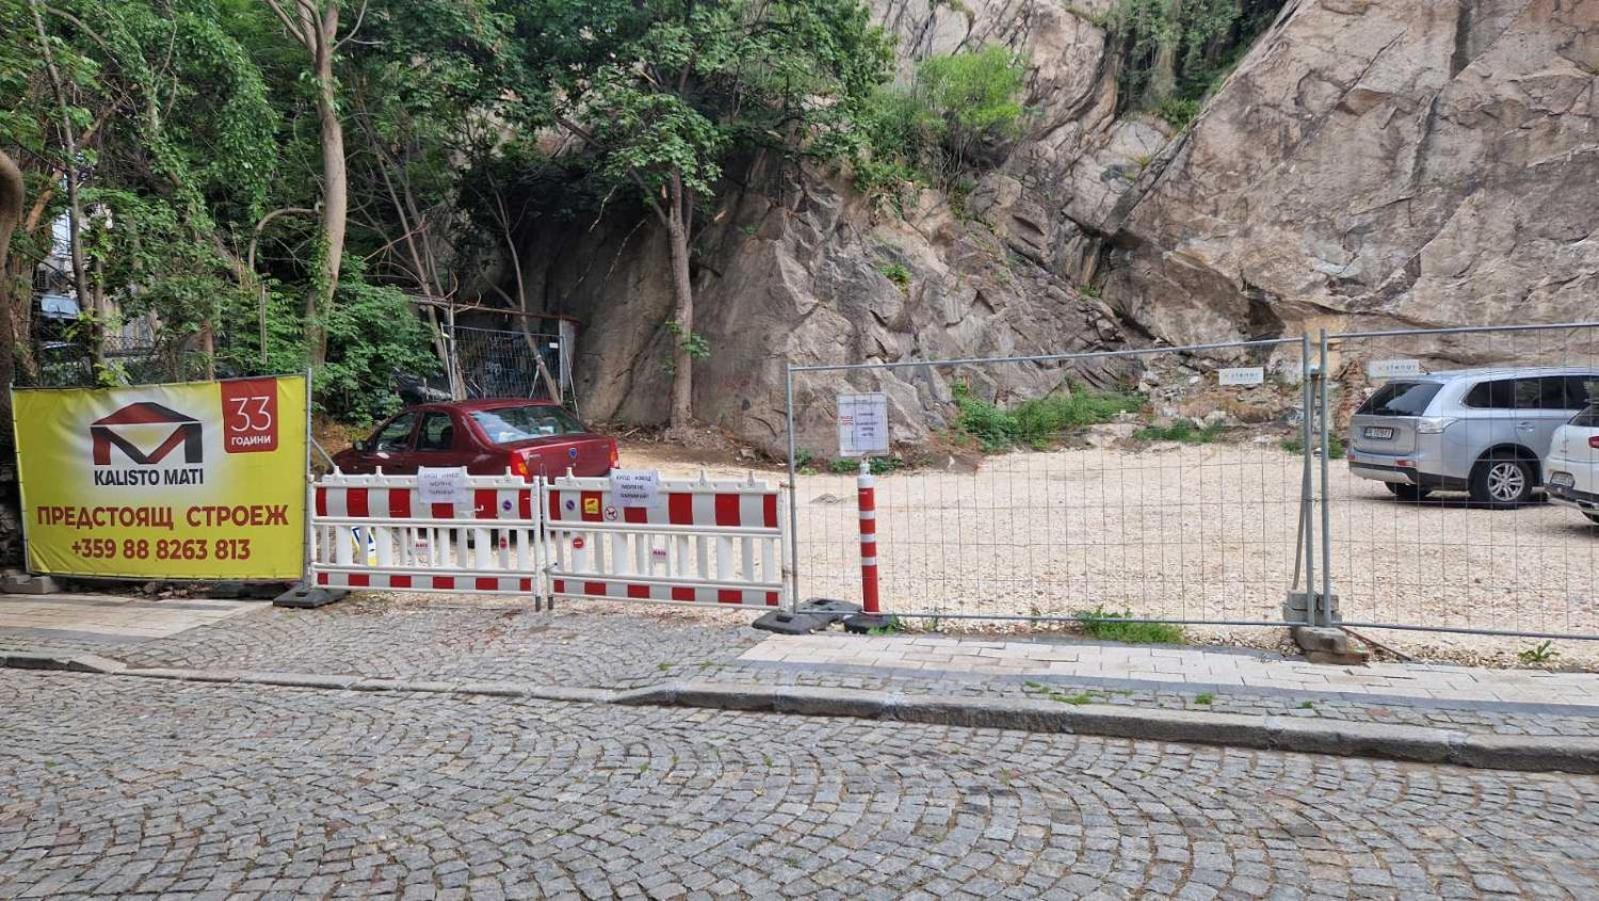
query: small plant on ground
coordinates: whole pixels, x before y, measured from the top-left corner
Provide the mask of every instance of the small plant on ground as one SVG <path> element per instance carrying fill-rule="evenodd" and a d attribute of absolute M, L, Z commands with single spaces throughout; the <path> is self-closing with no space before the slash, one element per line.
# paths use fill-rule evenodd
<path fill-rule="evenodd" d="M 1214 693 L 1208 692 L 1203 692 L 1194 697 L 1194 703 L 1200 705 L 1211 705 L 1215 699 Z"/>
<path fill-rule="evenodd" d="M 1074 694 L 1067 695 L 1056 692 L 1050 692 L 1049 698 L 1057 702 L 1077 706 L 1085 705 L 1091 703 L 1093 699 L 1089 692 L 1081 691 Z"/>
<path fill-rule="evenodd" d="M 1330 435 L 1328 441 L 1329 459 L 1342 459 L 1347 454 L 1343 439 L 1336 435 Z M 1278 445 L 1286 452 L 1297 455 L 1303 452 L 1304 445 L 1299 436 L 1292 436 L 1282 440 Z"/>
<path fill-rule="evenodd" d="M 671 670 L 674 665 L 672 662 L 664 662 L 664 661 L 657 664 L 657 670 L 664 672 Z"/>
<path fill-rule="evenodd" d="M 889 262 L 879 267 L 879 271 L 899 288 L 902 293 L 907 292 L 911 278 L 911 272 L 904 264 L 897 262 Z"/>
<path fill-rule="evenodd" d="M 1305 700 L 1299 705 L 1299 709 L 1311 710 L 1314 709 L 1314 701 L 1310 700 Z"/>
<path fill-rule="evenodd" d="M 1553 648 L 1551 641 L 1546 640 L 1539 644 L 1518 652 L 1517 657 L 1524 665 L 1534 665 L 1548 663 L 1558 656 L 1559 652 Z"/>
<path fill-rule="evenodd" d="M 1226 427 L 1219 423 L 1203 425 L 1188 419 L 1180 419 L 1166 426 L 1151 425 L 1141 428 L 1134 433 L 1134 439 L 1141 441 L 1174 441 L 1186 444 L 1208 444 L 1214 442 L 1226 431 Z"/>
<path fill-rule="evenodd" d="M 904 630 L 904 626 L 896 616 L 889 615 L 886 619 L 883 625 L 869 630 L 868 634 L 873 635 L 890 635 L 898 633 Z"/>
<path fill-rule="evenodd" d="M 896 457 L 872 457 L 868 460 L 870 472 L 874 475 L 882 475 L 902 469 L 906 466 L 904 459 Z"/>
<path fill-rule="evenodd" d="M 1075 615 L 1087 636 L 1097 639 L 1130 643 L 1179 644 L 1186 642 L 1182 627 L 1169 623 L 1132 621 L 1130 612 L 1117 613 L 1098 607 L 1091 610 L 1078 611 Z"/>
<path fill-rule="evenodd" d="M 845 475 L 858 472 L 859 468 L 859 461 L 851 458 L 837 458 L 829 462 L 828 467 L 828 471 L 834 474 Z"/>

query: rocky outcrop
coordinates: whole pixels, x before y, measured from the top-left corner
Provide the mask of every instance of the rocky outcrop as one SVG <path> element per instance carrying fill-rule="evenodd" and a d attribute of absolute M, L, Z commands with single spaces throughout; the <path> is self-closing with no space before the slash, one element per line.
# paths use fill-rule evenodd
<path fill-rule="evenodd" d="M 1251 322 L 1275 329 L 1322 323 L 1392 327 L 1590 320 L 1599 262 L 1599 2 L 1584 0 L 1299 0 L 1259 44 L 1205 110 L 1191 131 L 1171 147 L 1158 174 L 1109 225 L 1106 299 L 1157 335 L 1177 343 L 1252 336 Z M 1270 316 L 1251 315 L 1256 305 L 1268 307 Z"/>
<path fill-rule="evenodd" d="M 700 417 L 781 454 L 785 365 L 1060 352 L 1155 340 L 1177 345 L 1278 335 L 1313 326 L 1506 323 L 1590 319 L 1599 263 L 1599 0 L 1291 0 L 1185 132 L 1147 114 L 1118 112 L 1116 69 L 1102 22 L 1115 0 L 874 0 L 877 19 L 898 36 L 905 70 L 925 56 L 1002 42 L 1029 59 L 1026 128 L 1010 145 L 995 148 L 957 218 L 943 199 L 927 194 L 901 218 L 875 211 L 834 177 L 755 163 L 740 186 L 725 191 L 697 255 L 697 328 L 709 339 L 713 355 L 697 367 L 695 402 Z M 655 423 L 666 418 L 665 322 L 671 304 L 660 238 L 650 222 L 614 215 L 591 229 L 557 225 L 530 235 L 528 278 L 546 297 L 545 309 L 583 318 L 578 375 L 585 415 Z M 951 373 L 910 366 L 878 375 L 805 376 L 798 384 L 801 443 L 823 451 L 832 444 L 831 393 L 843 386 L 888 391 L 897 410 L 895 438 L 914 442 L 945 425 Z M 1068 372 L 1020 365 L 959 372 L 990 395 L 1061 390 Z M 1086 365 L 1073 378 L 1102 382 L 1127 373 Z"/>
<path fill-rule="evenodd" d="M 695 415 L 776 455 L 786 455 L 785 391 L 787 366 L 881 363 L 960 357 L 1066 353 L 1120 346 L 1126 337 L 1108 305 L 1073 292 L 1039 264 L 1008 251 L 987 227 L 955 218 L 943 199 L 929 191 L 903 217 L 874 214 L 863 198 L 822 174 L 779 168 L 768 162 L 751 167 L 749 188 L 725 195 L 715 223 L 701 239 L 696 279 L 696 329 L 708 339 L 711 355 L 695 364 Z M 585 230 L 548 231 L 533 252 L 533 280 L 555 308 L 584 320 L 576 369 L 583 414 L 594 419 L 660 424 L 666 417 L 668 339 L 661 326 L 671 306 L 670 290 L 661 274 L 660 234 L 649 225 L 622 227 L 623 215 L 599 237 Z M 890 399 L 895 441 L 916 444 L 948 426 L 952 381 L 958 379 L 983 397 L 1032 396 L 1070 389 L 1071 383 L 1107 386 L 1130 376 L 1123 362 L 1095 360 L 1072 366 L 1023 364 L 934 370 L 928 367 L 798 375 L 795 380 L 797 432 L 801 446 L 824 455 L 836 450 L 834 396 L 841 390 L 884 391 Z"/>

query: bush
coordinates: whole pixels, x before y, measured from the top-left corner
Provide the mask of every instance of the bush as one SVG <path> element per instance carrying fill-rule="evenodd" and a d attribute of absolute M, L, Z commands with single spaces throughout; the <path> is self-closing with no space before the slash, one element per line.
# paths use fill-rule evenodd
<path fill-rule="evenodd" d="M 315 394 L 319 408 L 340 421 L 365 423 L 387 416 L 402 405 L 393 388 L 393 377 L 398 371 L 426 376 L 440 367 L 432 351 L 429 330 L 412 310 L 405 296 L 396 289 L 370 285 L 356 279 L 341 280 L 333 308 L 325 321 L 328 344 L 326 364 L 315 372 Z"/>
<path fill-rule="evenodd" d="M 1328 441 L 1329 459 L 1343 459 L 1346 454 L 1346 449 L 1342 438 L 1335 434 L 1331 434 Z M 1280 445 L 1286 452 L 1297 455 L 1303 452 L 1303 443 L 1299 437 L 1294 436 L 1281 440 Z"/>
<path fill-rule="evenodd" d="M 1187 444 L 1210 444 L 1226 431 L 1226 427 L 1218 423 L 1203 426 L 1192 420 L 1183 419 L 1174 421 L 1170 426 L 1147 426 L 1134 432 L 1134 439 L 1142 441 L 1175 441 Z"/>
<path fill-rule="evenodd" d="M 1098 607 L 1091 610 L 1078 611 L 1075 615 L 1081 624 L 1086 635 L 1095 639 L 1133 643 L 1178 644 L 1185 643 L 1186 637 L 1181 627 L 1170 623 L 1154 622 L 1132 622 L 1130 612 L 1117 613 Z"/>
<path fill-rule="evenodd" d="M 1021 444 L 1042 449 L 1071 429 L 1113 420 L 1118 414 L 1138 410 L 1144 402 L 1139 396 L 1117 392 L 1100 392 L 1081 387 L 1071 393 L 1031 399 L 1007 409 L 972 396 L 967 386 L 957 385 L 954 391 L 957 408 L 956 430 L 978 441 L 986 452 L 1000 452 Z"/>

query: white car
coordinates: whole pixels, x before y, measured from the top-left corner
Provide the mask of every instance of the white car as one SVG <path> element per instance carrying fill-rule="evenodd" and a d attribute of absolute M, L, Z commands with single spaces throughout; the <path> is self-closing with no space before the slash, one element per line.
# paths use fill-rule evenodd
<path fill-rule="evenodd" d="M 1576 508 L 1591 521 L 1599 524 L 1599 406 L 1593 406 L 1579 413 L 1554 433 L 1545 463 L 1546 490 L 1551 501 Z"/>

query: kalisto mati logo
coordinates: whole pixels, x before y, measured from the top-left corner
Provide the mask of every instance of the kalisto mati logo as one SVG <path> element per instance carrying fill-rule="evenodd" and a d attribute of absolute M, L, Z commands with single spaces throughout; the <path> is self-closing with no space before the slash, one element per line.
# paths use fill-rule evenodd
<path fill-rule="evenodd" d="M 154 402 L 136 402 L 92 423 L 89 428 L 94 468 L 94 483 L 99 486 L 151 486 L 204 484 L 203 425 L 199 420 Z M 173 457 L 181 449 L 181 457 Z"/>

